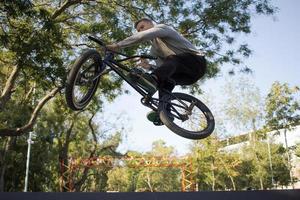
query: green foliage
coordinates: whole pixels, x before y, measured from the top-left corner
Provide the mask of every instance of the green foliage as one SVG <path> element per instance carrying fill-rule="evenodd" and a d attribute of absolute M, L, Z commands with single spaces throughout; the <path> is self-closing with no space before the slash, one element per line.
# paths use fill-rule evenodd
<path fill-rule="evenodd" d="M 66 108 L 64 101 L 60 96 L 45 107 L 37 123 L 34 131 L 36 135 L 31 151 L 31 157 L 29 179 L 29 191 L 59 191 L 59 181 L 61 177 L 60 161 L 63 159 L 82 157 L 111 155 L 115 155 L 116 150 L 121 141 L 121 135 L 119 134 L 108 136 L 94 123 L 89 124 L 93 117 L 93 111 L 81 113 L 75 113 Z M 26 136 L 17 138 L 13 138 L 14 142 L 9 151 L 6 152 L 7 156 L 4 162 L 7 163 L 4 190 L 7 191 L 22 191 L 24 186 L 25 168 L 27 147 Z M 85 187 L 91 187 L 94 183 L 94 179 L 88 179 L 85 184 L 81 188 L 83 191 Z M 101 171 L 97 170 L 98 178 L 106 176 L 108 169 L 105 168 Z M 97 191 L 105 191 L 106 183 L 105 181 L 101 190 L 99 187 Z M 80 179 L 84 175 L 80 172 L 76 178 Z M 93 131 L 91 129 L 93 126 Z"/>
<path fill-rule="evenodd" d="M 270 156 L 269 153 L 268 145 L 265 141 L 268 132 L 275 128 L 265 128 L 268 121 L 263 109 L 267 102 L 263 102 L 257 89 L 249 79 L 242 78 L 237 81 L 231 81 L 231 83 L 225 85 L 224 94 L 227 99 L 225 102 L 223 111 L 228 117 L 226 121 L 237 124 L 237 127 L 228 127 L 232 134 L 237 134 L 236 128 L 246 130 L 250 133 L 232 137 L 227 140 L 220 140 L 219 138 L 212 136 L 201 141 L 193 143 L 191 150 L 196 168 L 198 188 L 201 190 L 236 190 L 251 188 L 262 189 L 289 185 L 291 180 L 290 175 L 290 169 L 287 159 L 287 150 L 280 145 L 270 143 Z M 272 95 L 274 102 L 282 102 L 280 99 L 285 99 L 286 104 L 282 105 L 278 103 L 270 110 L 276 113 L 276 110 L 282 108 L 284 105 L 294 105 L 289 107 L 297 108 L 297 97 L 296 93 L 287 93 L 281 88 L 279 96 Z M 289 114 L 275 116 L 273 120 L 288 120 L 292 116 L 296 120 L 300 110 L 295 109 L 290 109 L 286 106 L 283 111 L 288 111 Z M 287 127 L 292 129 L 298 123 L 292 123 Z M 295 88 L 291 91 L 295 92 L 299 90 Z M 272 162 L 272 174 L 271 171 L 270 162 Z M 228 143 L 233 146 L 227 148 Z M 274 182 L 272 186 L 272 175 Z M 229 165 L 235 163 L 237 165 Z M 238 150 L 241 153 L 237 154 Z M 271 95 L 269 94 L 268 99 Z"/>
<path fill-rule="evenodd" d="M 237 170 L 241 163 L 240 158 L 234 153 L 227 152 L 221 150 L 222 146 L 220 139 L 214 136 L 212 136 L 204 140 L 195 142 L 191 145 L 191 152 L 196 155 L 193 157 L 194 161 L 194 165 L 196 172 L 196 179 L 198 186 L 199 190 L 222 190 L 229 189 L 236 190 L 236 178 L 241 173 Z"/>
<path fill-rule="evenodd" d="M 268 145 L 264 142 L 256 142 L 254 145 L 246 146 L 242 149 L 243 153 L 241 154 L 246 155 L 243 159 L 246 163 L 251 163 L 251 168 L 248 172 L 248 186 L 259 189 L 270 188 L 274 187 L 273 185 L 272 187 L 271 176 L 273 172 L 273 177 L 275 181 L 278 185 L 288 185 L 289 181 L 289 169 L 286 163 L 285 156 L 285 149 L 280 145 L 272 143 L 270 145 L 270 153 L 272 161 L 272 173 L 270 167 L 270 162 L 268 152 Z"/>
<path fill-rule="evenodd" d="M 165 141 L 159 140 L 152 143 L 152 150 L 143 154 L 135 152 L 130 152 L 126 155 L 133 157 L 133 160 L 125 161 L 123 165 L 112 170 L 108 173 L 108 190 L 112 191 L 127 192 L 139 191 L 140 192 L 150 191 L 152 192 L 181 191 L 180 184 L 180 168 L 176 167 L 164 167 L 163 165 L 160 167 L 155 165 L 155 163 L 160 163 L 159 159 L 171 159 L 175 156 L 174 153 L 174 148 L 166 146 Z M 145 163 L 149 162 L 153 163 L 148 166 L 140 164 L 139 161 L 135 161 L 134 158 L 139 159 L 146 160 Z M 156 162 L 152 159 L 158 159 Z"/>
<path fill-rule="evenodd" d="M 13 53 L 14 57 L 10 60 L 5 59 L 4 63 L 8 66 L 11 65 L 15 65 L 23 70 L 27 77 L 31 77 L 38 81 L 41 85 L 46 86 L 50 84 L 49 81 L 54 81 L 59 77 L 63 77 L 64 68 L 62 54 L 65 47 L 65 39 L 61 30 L 62 27 L 50 20 L 50 12 L 42 8 L 37 8 L 32 6 L 28 7 L 26 6 L 29 1 L 16 1 L 16 5 L 12 5 L 15 3 L 4 3 L 4 15 L 1 19 L 2 28 L 0 32 L 0 40 L 1 54 Z M 9 9 L 14 6 L 13 10 Z"/>
<path fill-rule="evenodd" d="M 214 77 L 218 71 L 217 65 L 225 62 L 240 63 L 238 56 L 248 57 L 251 52 L 247 45 L 243 44 L 236 49 L 222 49 L 225 44 L 230 44 L 229 48 L 234 41 L 235 33 L 250 33 L 250 16 L 256 14 L 272 15 L 276 9 L 267 1 L 251 1 L 247 0 L 239 1 L 235 0 L 217 1 L 186 1 L 178 0 L 170 2 L 152 1 L 104 1 L 100 3 L 86 2 L 50 1 L 46 2 L 40 1 L 20 0 L 16 1 L 2 1 L 1 6 L 2 15 L 0 19 L 2 26 L 0 33 L 1 48 L 3 53 L 11 52 L 15 54 L 12 62 L 22 68 L 30 68 L 29 76 L 34 75 L 35 79 L 39 77 L 41 82 L 47 85 L 50 80 L 55 81 L 59 77 L 64 78 L 65 67 L 70 61 L 71 52 L 77 52 L 81 45 L 87 43 L 85 34 L 100 34 L 104 41 L 110 42 L 123 39 L 133 33 L 132 26 L 133 22 L 144 16 L 149 17 L 158 22 L 169 23 L 185 35 L 201 48 L 206 51 L 214 64 L 210 66 L 208 77 Z M 221 56 L 217 55 L 225 50 L 225 55 Z M 63 4 L 67 5 L 63 10 Z"/>
<path fill-rule="evenodd" d="M 271 173 L 268 151 L 268 146 L 265 142 L 259 141 L 255 142 L 255 148 L 252 143 L 240 143 L 240 146 L 235 149 L 231 150 L 223 146 L 220 139 L 213 137 L 197 142 L 194 142 L 191 147 L 191 151 L 193 155 L 196 178 L 199 190 L 243 190 L 249 188 L 262 189 L 275 187 L 271 183 L 272 177 L 271 178 L 272 173 L 277 186 L 283 185 L 285 186 L 289 184 L 289 169 L 286 162 L 285 149 L 280 145 L 272 143 L 270 145 L 270 153 L 272 161 L 272 167 L 273 171 Z"/>
<path fill-rule="evenodd" d="M 296 146 L 295 155 L 298 157 L 300 157 L 300 144 L 299 142 Z"/>
<path fill-rule="evenodd" d="M 251 130 L 255 131 L 262 126 L 263 108 L 262 100 L 259 89 L 255 86 L 253 82 L 247 77 L 242 77 L 236 80 L 231 80 L 227 82 L 224 86 L 224 95 L 226 95 L 226 99 L 223 106 L 224 110 L 227 120 L 234 124 L 234 128 L 240 131 Z"/>
<path fill-rule="evenodd" d="M 128 187 L 130 186 L 130 181 L 132 180 L 128 177 L 130 177 L 129 170 L 123 167 L 124 168 L 117 168 L 113 170 L 109 171 L 108 176 L 109 177 L 108 181 L 108 185 L 109 191 L 115 191 L 124 192 L 128 191 Z"/>
<path fill-rule="evenodd" d="M 179 179 L 180 172 L 180 168 L 160 167 L 147 168 L 149 167 L 142 169 L 139 175 L 137 182 L 137 191 L 153 191 L 157 192 L 176 191 L 181 191 Z M 151 151 L 145 153 L 145 156 L 150 158 L 153 157 L 159 157 L 172 158 L 175 154 L 174 147 L 168 147 L 164 141 L 160 140 L 153 142 Z"/>
<path fill-rule="evenodd" d="M 187 1 L 180 0 L 170 1 L 139 0 L 133 1 L 70 1 L 56 0 L 52 1 L 32 0 L 0 1 L 0 128 L 20 128 L 28 122 L 34 109 L 45 95 L 54 87 L 63 86 L 69 66 L 82 51 L 87 48 L 94 48 L 95 44 L 87 41 L 87 34 L 94 34 L 99 36 L 108 43 L 120 40 L 132 34 L 133 30 L 133 22 L 142 17 L 148 17 L 159 23 L 166 23 L 172 25 L 201 49 L 207 52 L 209 63 L 207 78 L 215 77 L 224 63 L 240 64 L 242 59 L 251 55 L 251 51 L 247 44 L 235 44 L 235 36 L 240 33 L 247 34 L 251 32 L 251 17 L 256 14 L 271 15 L 277 10 L 267 0 L 263 0 Z M 59 191 L 60 171 L 59 163 L 62 159 L 67 162 L 68 157 L 81 157 L 112 155 L 117 155 L 116 150 L 121 141 L 121 133 L 117 132 L 109 137 L 101 130 L 101 125 L 93 123 L 93 116 L 102 109 L 102 102 L 106 99 L 110 101 L 122 93 L 121 89 L 122 81 L 111 73 L 101 80 L 97 95 L 87 109 L 83 112 L 72 112 L 67 108 L 61 95 L 57 95 L 54 100 L 44 106 L 34 127 L 36 135 L 35 142 L 32 146 L 32 159 L 30 171 L 29 191 Z M 104 191 L 108 188 L 130 191 L 143 190 L 164 191 L 179 190 L 179 170 L 157 169 L 132 169 L 109 172 L 110 168 L 101 168 L 101 170 L 92 169 L 80 171 L 75 177 L 77 191 Z M 20 191 L 24 188 L 25 164 L 27 147 L 26 136 L 21 136 L 17 138 L 0 138 L 0 170 L 5 182 L 0 179 L 0 191 Z M 228 181 L 230 177 L 236 178 L 233 168 L 228 164 L 235 158 L 233 154 L 224 160 L 216 160 L 228 169 L 216 173 L 215 179 L 211 175 L 211 170 L 206 173 L 210 176 L 197 175 L 199 180 L 204 180 L 205 184 L 200 188 L 211 188 L 210 184 L 215 180 L 216 188 L 225 188 L 222 182 L 226 181 L 226 187 L 231 187 L 233 181 Z M 164 142 L 160 141 L 153 144 L 153 150 L 146 155 L 158 155 L 170 157 L 175 155 L 174 148 L 166 146 Z M 216 149 L 212 149 L 208 157 L 204 155 L 203 159 L 211 162 L 213 153 L 217 153 Z M 121 172 L 123 176 L 121 184 L 115 188 L 116 179 Z M 137 52 L 135 47 L 124 50 L 129 54 L 133 54 Z M 191 87 L 194 92 L 199 91 L 199 85 L 195 84 Z M 205 165 L 201 170 L 208 170 L 210 166 Z M 12 81 L 9 77 L 15 72 L 15 77 Z M 111 181 L 108 176 L 114 177 Z M 6 90 L 6 86 L 12 84 Z M 7 96 L 1 96 L 6 92 Z"/>
<path fill-rule="evenodd" d="M 229 45 L 224 56 L 219 55 L 223 51 L 222 47 L 234 43 L 234 33 L 248 33 L 250 29 L 250 17 L 255 14 L 263 14 L 268 15 L 273 14 L 276 9 L 267 0 L 251 1 L 247 0 L 239 1 L 234 0 L 220 1 L 186 1 L 178 0 L 170 2 L 156 1 L 104 1 L 100 3 L 91 1 L 84 2 L 78 1 L 58 1 L 20 0 L 16 1 L 2 1 L 0 5 L 1 9 L 0 50 L 0 65 L 5 66 L 0 70 L 2 78 L 1 83 L 3 87 L 11 72 L 10 68 L 14 66 L 18 69 L 17 78 L 12 84 L 21 92 L 12 94 L 11 99 L 15 99 L 14 103 L 4 109 L 11 110 L 20 103 L 20 96 L 24 97 L 33 85 L 39 89 L 39 95 L 33 96 L 36 100 L 40 98 L 50 89 L 58 85 L 63 85 L 66 75 L 67 67 L 84 48 L 95 46 L 87 41 L 86 34 L 93 34 L 100 35 L 102 39 L 108 43 L 123 39 L 133 33 L 133 22 L 142 17 L 147 16 L 157 22 L 169 23 L 194 42 L 198 47 L 207 51 L 207 55 L 210 59 L 210 65 L 207 76 L 209 78 L 214 77 L 218 72 L 221 63 L 228 62 L 239 63 L 237 56 L 247 57 L 251 52 L 246 44 L 242 44 L 236 51 Z M 120 87 L 121 81 L 114 82 L 103 79 L 101 86 L 102 92 L 111 99 L 120 93 L 112 92 Z M 1 121 L 2 127 L 14 128 L 16 123 L 5 124 Z M 199 91 L 199 85 L 195 84 L 191 87 L 193 92 Z M 128 53 L 133 54 L 135 49 L 127 49 Z M 24 120 L 28 119 L 27 115 Z"/>
<path fill-rule="evenodd" d="M 272 87 L 266 99 L 266 112 L 267 112 L 266 116 L 267 122 L 266 124 L 269 129 L 274 130 L 283 129 L 281 128 L 287 129 L 300 123 L 300 113 L 299 115 L 300 108 L 299 101 L 297 98 L 297 94 L 299 94 L 299 87 L 289 87 L 287 83 L 281 84 L 278 82 L 272 83 Z"/>

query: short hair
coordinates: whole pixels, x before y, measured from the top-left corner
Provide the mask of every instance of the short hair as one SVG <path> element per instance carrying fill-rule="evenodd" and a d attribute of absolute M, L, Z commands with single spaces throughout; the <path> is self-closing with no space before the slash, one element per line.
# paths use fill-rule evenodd
<path fill-rule="evenodd" d="M 151 19 L 147 18 L 141 18 L 141 19 L 135 22 L 134 27 L 137 28 L 137 26 L 140 22 L 144 21 L 153 23 L 151 22 L 153 22 Z"/>

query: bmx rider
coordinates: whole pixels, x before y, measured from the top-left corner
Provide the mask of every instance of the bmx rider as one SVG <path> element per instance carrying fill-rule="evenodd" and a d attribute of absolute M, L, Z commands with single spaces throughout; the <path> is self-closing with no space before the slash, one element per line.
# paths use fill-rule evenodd
<path fill-rule="evenodd" d="M 157 89 L 159 89 L 159 99 L 164 95 L 163 89 L 171 92 L 174 89 L 175 85 L 190 85 L 198 81 L 205 74 L 207 66 L 205 57 L 203 52 L 196 49 L 194 45 L 174 29 L 170 26 L 163 24 L 156 24 L 150 19 L 146 18 L 142 18 L 135 23 L 136 33 L 129 37 L 123 40 L 113 44 L 107 45 L 107 49 L 116 50 L 134 45 L 140 43 L 150 41 L 152 45 L 150 51 L 150 55 L 158 58 L 155 65 L 150 64 L 146 59 L 141 59 L 140 66 L 147 70 L 152 70 L 152 72 L 145 74 L 144 78 L 148 80 L 156 88 L 149 88 L 154 94 Z M 158 112 L 152 111 L 147 114 L 147 119 L 151 121 L 156 125 L 162 125 Z"/>

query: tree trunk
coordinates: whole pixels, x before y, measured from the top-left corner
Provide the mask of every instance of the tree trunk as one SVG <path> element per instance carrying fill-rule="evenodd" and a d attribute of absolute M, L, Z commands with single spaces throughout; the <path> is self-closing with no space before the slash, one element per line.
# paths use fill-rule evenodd
<path fill-rule="evenodd" d="M 256 122 L 254 118 L 252 121 L 253 134 L 252 132 L 253 136 L 252 141 L 252 146 L 256 161 L 257 161 L 257 163 L 259 166 L 260 169 L 261 167 L 259 163 L 260 163 L 260 161 L 256 153 L 256 139 L 255 135 L 257 131 L 255 123 Z M 264 189 L 263 182 L 262 178 L 260 177 L 259 176 L 260 188 L 262 190 Z"/>
<path fill-rule="evenodd" d="M 233 177 L 229 175 L 229 177 L 231 181 L 233 188 L 234 192 L 236 189 L 236 187 Z"/>
<path fill-rule="evenodd" d="M 232 184 L 233 190 L 237 190 L 236 189 L 235 183 L 233 178 L 230 174 L 230 172 L 225 162 L 221 159 L 220 160 L 226 171 L 228 176 L 230 179 Z"/>
<path fill-rule="evenodd" d="M 292 165 L 290 155 L 288 144 L 286 132 L 287 132 L 287 129 L 284 129 L 284 133 L 285 145 L 287 157 L 288 167 L 290 173 L 289 174 L 292 187 L 294 189 L 293 173 L 292 169 Z"/>
<path fill-rule="evenodd" d="M 262 191 L 264 189 L 263 182 L 262 178 L 258 179 L 260 180 L 260 185 Z"/>
<path fill-rule="evenodd" d="M 153 189 L 151 185 L 151 178 L 149 173 L 149 169 L 146 171 L 148 171 L 147 174 L 147 178 L 146 182 L 151 192 L 153 192 Z"/>
<path fill-rule="evenodd" d="M 90 154 L 89 159 L 92 159 L 94 156 L 97 149 L 98 144 L 97 139 L 97 137 L 93 126 L 92 121 L 95 115 L 94 113 L 89 120 L 89 127 L 90 127 L 94 142 L 94 146 L 93 149 Z M 81 177 L 79 181 L 76 182 L 75 187 L 75 192 L 80 192 L 82 186 L 88 177 L 88 172 L 90 168 L 89 166 L 85 166 L 82 177 Z"/>
<path fill-rule="evenodd" d="M 1 170 L 0 185 L 0 192 L 4 192 L 4 179 L 6 168 L 6 164 L 3 164 Z"/>
<path fill-rule="evenodd" d="M 4 178 L 6 169 L 6 165 L 5 160 L 7 152 L 9 148 L 9 144 L 11 140 L 10 136 L 6 141 L 5 141 L 3 150 L 0 161 L 1 165 L 1 166 L 0 170 L 1 168 L 0 181 L 0 192 L 4 192 L 4 186 L 5 182 Z"/>
<path fill-rule="evenodd" d="M 215 177 L 214 168 L 214 164 L 211 165 L 212 173 L 212 191 L 215 191 Z"/>
<path fill-rule="evenodd" d="M 68 157 L 68 153 L 70 140 L 70 136 L 72 132 L 74 125 L 74 121 L 73 121 L 70 127 L 67 131 L 66 133 L 65 140 L 64 144 L 62 144 L 60 145 L 61 149 L 59 152 L 59 159 L 61 167 L 61 172 L 60 170 L 61 176 L 61 180 L 60 191 L 63 192 L 70 191 L 68 190 L 73 189 L 70 182 L 72 178 L 70 173 L 70 169 Z"/>

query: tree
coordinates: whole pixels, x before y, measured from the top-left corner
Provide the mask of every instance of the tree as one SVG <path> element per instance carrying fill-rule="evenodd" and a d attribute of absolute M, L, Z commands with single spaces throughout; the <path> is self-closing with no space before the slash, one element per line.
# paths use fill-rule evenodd
<path fill-rule="evenodd" d="M 261 172 L 262 166 L 258 166 L 261 165 L 260 158 L 256 152 L 257 148 L 259 136 L 262 137 L 263 134 L 259 130 L 263 125 L 263 105 L 259 90 L 248 78 L 243 77 L 236 82 L 233 82 L 225 86 L 225 92 L 228 96 L 225 102 L 224 109 L 229 121 L 234 124 L 238 131 L 248 131 L 249 139 L 251 144 L 249 148 L 252 149 L 252 155 L 254 155 L 253 159 L 256 161 L 255 166 L 259 169 L 257 170 Z M 260 188 L 263 189 L 263 180 L 261 175 L 257 175 L 260 180 Z"/>
<path fill-rule="evenodd" d="M 31 130 L 36 121 L 37 115 L 46 102 L 56 95 L 60 88 L 51 86 L 57 80 L 59 80 L 59 73 L 62 77 L 63 68 L 61 55 L 62 53 L 62 48 L 55 48 L 64 45 L 62 37 L 59 33 L 58 26 L 51 23 L 47 19 L 47 12 L 43 9 L 34 9 L 33 4 L 29 1 L 1 1 L 1 27 L 0 36 L 1 40 L 0 44 L 1 50 L 0 62 L 3 67 L 0 73 L 5 77 L 1 83 L 2 86 L 0 100 L 0 108 L 1 114 L 6 115 L 12 111 L 16 111 L 16 105 L 20 106 L 26 110 L 22 116 L 14 116 L 22 119 L 19 123 L 15 124 L 16 120 L 7 121 L 0 120 L 1 126 L 0 135 L 20 135 Z M 43 93 L 36 92 L 33 97 L 34 86 L 38 85 L 44 90 L 50 90 Z M 32 105 L 32 98 L 41 99 L 37 104 Z"/>
<path fill-rule="evenodd" d="M 100 34 L 102 39 L 108 43 L 122 39 L 130 35 L 133 31 L 133 22 L 142 17 L 146 16 L 157 22 L 162 22 L 171 24 L 192 41 L 201 49 L 205 50 L 210 61 L 207 78 L 213 77 L 218 73 L 220 65 L 227 62 L 239 64 L 241 59 L 250 55 L 251 51 L 246 44 L 235 45 L 238 47 L 233 49 L 234 35 L 240 33 L 250 34 L 250 19 L 254 14 L 272 15 L 276 9 L 272 6 L 268 0 L 256 0 L 198 1 L 188 1 L 178 0 L 170 2 L 160 1 L 116 1 L 94 0 L 56 0 L 52 1 L 28 0 L 5 1 L 0 2 L 0 91 L 0 136 L 21 136 L 35 129 L 37 123 L 42 124 L 46 122 L 39 119 L 50 100 L 57 98 L 64 88 L 64 83 L 69 64 L 80 54 L 82 49 L 96 47 L 85 38 L 87 34 Z M 86 120 L 96 112 L 104 98 L 111 100 L 121 93 L 120 87 L 122 82 L 115 74 L 110 74 L 101 80 L 100 89 L 101 94 L 100 98 L 95 97 L 92 103 L 84 113 L 74 113 L 72 119 L 60 119 L 71 123 L 60 127 L 66 128 L 70 133 L 73 129 L 72 124 L 81 124 L 74 119 L 76 115 L 85 115 Z M 25 148 L 19 149 L 18 142 L 22 141 L 24 147 L 25 137 L 1 139 L 1 173 L 0 180 L 2 185 L 7 167 L 14 164 L 12 159 L 24 154 Z M 68 141 L 73 134 L 62 131 L 64 138 L 61 144 L 64 149 L 72 148 Z M 78 131 L 92 130 L 86 121 Z M 21 187 L 19 183 L 6 188 L 14 190 Z M 137 49 L 131 48 L 125 51 L 129 54 L 134 54 Z M 192 88 L 197 89 L 197 83 Z M 12 158 L 8 163 L 6 158 Z M 220 48 L 229 44 L 226 48 Z M 75 137 L 75 141 L 80 139 Z M 24 161 L 23 157 L 20 161 Z"/>
<path fill-rule="evenodd" d="M 118 167 L 118 168 L 111 170 L 108 174 L 109 179 L 108 180 L 108 190 L 111 191 L 125 192 L 128 191 L 128 187 L 130 184 L 130 177 L 128 169 L 124 167 Z"/>
<path fill-rule="evenodd" d="M 133 158 L 133 160 L 129 160 L 117 163 L 120 165 L 115 166 L 108 174 L 108 190 L 112 191 L 127 192 L 134 192 L 138 190 L 137 186 L 138 178 L 140 173 L 143 169 L 143 167 L 132 167 L 132 162 L 135 162 L 134 158 L 139 158 L 143 157 L 142 153 L 134 151 L 128 151 L 125 158 L 126 160 L 126 157 L 131 158 Z"/>
<path fill-rule="evenodd" d="M 262 126 L 263 116 L 263 105 L 261 96 L 259 90 L 249 78 L 243 76 L 235 81 L 228 82 L 224 87 L 224 94 L 226 99 L 223 106 L 227 121 L 232 124 L 232 130 L 236 132 L 237 131 L 241 132 L 242 131 L 249 131 L 249 129 L 255 132 Z"/>
<path fill-rule="evenodd" d="M 137 189 L 140 191 L 162 192 L 171 191 L 180 191 L 180 168 L 163 167 L 159 167 L 153 166 L 155 167 L 146 167 L 141 170 L 138 177 L 137 184 Z M 146 152 L 143 156 L 151 160 L 151 156 L 157 159 L 161 156 L 161 160 L 167 159 L 173 159 L 175 155 L 174 148 L 175 147 L 167 146 L 165 142 L 161 140 L 152 142 L 152 151 Z"/>
<path fill-rule="evenodd" d="M 34 84 L 44 89 L 36 99 L 42 99 L 42 96 L 50 95 L 38 108 L 24 117 L 23 123 L 16 126 L 12 124 L 3 124 L 4 129 L 0 131 L 0 135 L 18 135 L 26 133 L 31 130 L 38 114 L 45 103 L 59 92 L 62 88 L 66 71 L 66 66 L 77 56 L 81 49 L 91 45 L 86 40 L 85 34 L 101 34 L 102 39 L 108 42 L 119 40 L 131 34 L 133 22 L 142 16 L 146 16 L 158 22 L 170 23 L 199 47 L 205 50 L 212 63 L 208 71 L 208 77 L 214 77 L 219 69 L 219 65 L 225 62 L 240 63 L 238 56 L 248 57 L 251 52 L 245 43 L 234 49 L 229 45 L 227 50 L 220 48 L 226 44 L 233 44 L 235 33 L 250 33 L 250 18 L 255 14 L 272 15 L 276 9 L 266 0 L 251 1 L 247 0 L 239 1 L 235 0 L 219 1 L 188 1 L 178 0 L 170 2 L 142 1 L 97 1 L 93 0 L 81 1 L 60 0 L 52 1 L 42 1 L 20 0 L 16 1 L 2 1 L 0 5 L 2 14 L 1 19 L 0 39 L 1 53 L 0 62 L 4 67 L 0 75 L 5 78 L 1 83 L 5 88 L 1 91 L 0 104 L 1 111 L 10 110 L 7 103 L 11 101 L 14 106 L 20 102 L 16 91 L 20 91 L 26 97 Z M 226 55 L 219 56 L 224 50 Z M 134 53 L 129 48 L 128 53 Z"/>
<path fill-rule="evenodd" d="M 143 154 L 141 153 L 131 151 L 127 153 L 125 159 L 116 167 L 109 172 L 108 187 L 109 190 L 124 192 L 148 191 L 155 192 L 177 191 L 181 190 L 180 184 L 181 174 L 180 162 L 182 162 L 179 158 L 175 157 L 174 148 L 175 147 L 167 146 L 165 142 L 161 140 L 153 141 L 152 150 Z"/>
<path fill-rule="evenodd" d="M 300 121 L 300 114 L 299 116 L 300 107 L 299 102 L 296 95 L 299 93 L 299 87 L 291 87 L 286 83 L 282 84 L 278 82 L 274 82 L 268 95 L 266 99 L 266 125 L 270 130 L 289 129 L 297 125 L 299 125 Z"/>
<path fill-rule="evenodd" d="M 300 109 L 299 101 L 297 98 L 297 94 L 299 94 L 299 87 L 289 87 L 288 83 L 281 84 L 278 82 L 274 82 L 268 95 L 266 99 L 266 124 L 265 128 L 269 131 L 275 130 L 280 131 L 278 130 L 282 129 L 285 137 L 285 148 L 287 149 L 286 154 L 287 158 L 287 162 L 290 170 L 290 179 L 293 187 L 294 187 L 293 180 L 293 176 L 291 168 L 290 152 L 287 144 L 286 133 L 287 130 L 293 129 L 294 126 L 299 125 L 300 121 L 300 113 L 299 115 Z"/>
<path fill-rule="evenodd" d="M 251 187 L 252 188 L 258 188 L 262 189 L 269 188 L 273 188 L 271 175 L 272 175 L 269 163 L 268 151 L 267 149 L 268 145 L 263 141 L 257 141 L 255 150 L 254 151 L 251 145 L 245 145 L 242 149 L 241 157 L 243 162 L 247 163 L 250 168 L 243 173 L 247 177 L 246 182 L 245 188 Z M 289 173 L 288 165 L 286 163 L 284 154 L 285 150 L 281 145 L 275 144 L 271 141 L 270 146 L 272 160 L 273 172 L 273 177 L 275 181 L 279 185 L 287 185 L 288 181 Z"/>
<path fill-rule="evenodd" d="M 225 111 L 228 117 L 239 129 L 240 126 L 244 130 L 249 132 L 250 144 L 245 151 L 245 157 L 252 157 L 245 161 L 247 163 L 251 162 L 253 167 L 249 172 L 252 171 L 249 175 L 248 184 L 262 189 L 266 187 L 272 187 L 271 182 L 272 178 L 276 179 L 277 182 L 283 185 L 286 185 L 286 166 L 283 162 L 282 153 L 279 158 L 276 154 L 270 152 L 269 156 L 262 152 L 266 152 L 265 145 L 261 140 L 265 139 L 269 131 L 274 130 L 270 125 L 270 116 L 274 116 L 274 112 L 277 113 L 276 108 L 284 112 L 288 111 L 289 115 L 284 115 L 280 114 L 282 121 L 286 120 L 289 116 L 294 115 L 295 122 L 297 119 L 297 110 L 290 110 L 286 107 L 281 110 L 283 106 L 276 102 L 285 102 L 288 104 L 287 98 L 284 100 L 279 100 L 283 98 L 279 95 L 275 96 L 274 93 L 268 95 L 265 105 L 267 109 L 266 108 L 264 113 L 263 104 L 258 89 L 250 82 L 246 79 L 243 78 L 238 81 L 238 84 L 232 83 L 225 86 L 226 87 L 225 91 L 228 96 L 228 100 L 225 103 Z M 274 174 L 274 178 L 268 175 L 273 174 L 267 171 L 270 167 L 270 156 L 271 156 Z M 294 101 L 290 107 L 297 108 L 298 104 Z M 279 92 L 278 86 L 275 82 L 277 89 L 277 94 L 283 94 L 286 92 Z M 282 171 L 282 174 L 278 175 L 278 171 Z M 252 132 L 248 130 L 252 128 Z M 275 164 L 274 160 L 278 161 Z M 280 170 L 275 171 L 275 168 Z M 271 148 L 279 149 L 274 147 L 273 147 Z M 279 177 L 281 177 L 279 182 Z M 274 89 L 270 90 L 274 91 Z"/>
<path fill-rule="evenodd" d="M 116 150 L 121 141 L 121 134 L 117 133 L 110 136 L 100 127 L 94 123 L 94 118 L 95 110 L 75 113 L 66 108 L 65 103 L 62 97 L 58 96 L 55 100 L 46 105 L 35 127 L 35 133 L 37 133 L 32 146 L 29 176 L 29 191 L 58 191 L 62 189 L 65 191 L 64 186 L 68 187 L 69 183 L 69 166 L 70 168 L 69 159 L 71 158 L 75 159 L 80 157 L 87 158 L 108 155 L 117 155 Z M 25 136 L 19 137 L 14 137 L 9 148 L 7 148 L 5 157 L 1 164 L 1 168 L 5 166 L 5 171 L 3 171 L 3 191 L 21 191 L 24 186 L 25 169 L 27 145 Z M 93 188 L 97 191 L 105 191 L 106 185 L 105 177 L 108 171 L 108 167 L 98 170 L 98 177 L 89 166 L 82 166 L 79 172 L 74 177 L 73 183 L 76 191 L 81 191 L 85 190 L 90 191 L 96 179 L 102 176 L 103 183 L 102 188 Z M 60 181 L 63 181 L 63 188 L 60 187 Z M 94 173 L 94 177 L 90 175 Z"/>
<path fill-rule="evenodd" d="M 235 190 L 237 189 L 236 180 L 240 173 L 238 169 L 241 164 L 240 158 L 236 153 L 232 153 L 226 150 L 222 144 L 221 140 L 217 137 L 213 135 L 208 138 L 204 140 L 198 141 L 193 143 L 191 147 L 192 157 L 194 159 L 194 163 L 196 178 L 199 190 L 229 190 L 227 189 Z"/>
<path fill-rule="evenodd" d="M 300 160 L 300 144 L 299 142 L 296 146 L 295 150 L 295 154 L 297 158 L 297 160 Z M 300 170 L 298 170 L 297 173 L 300 173 Z"/>
<path fill-rule="evenodd" d="M 299 157 L 300 157 L 300 144 L 299 142 L 296 146 L 295 153 L 296 156 Z"/>

